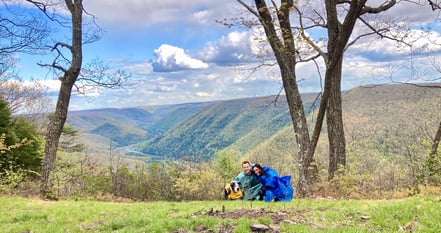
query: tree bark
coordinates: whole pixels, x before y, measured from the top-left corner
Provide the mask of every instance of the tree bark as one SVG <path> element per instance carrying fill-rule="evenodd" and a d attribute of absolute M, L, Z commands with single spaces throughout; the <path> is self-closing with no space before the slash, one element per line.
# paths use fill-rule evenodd
<path fill-rule="evenodd" d="M 281 6 L 277 13 L 278 21 L 280 25 L 282 34 L 282 39 L 280 39 L 274 25 L 272 16 L 264 0 L 255 0 L 256 8 L 258 13 L 256 13 L 264 29 L 275 56 L 280 68 L 281 75 L 295 134 L 296 141 L 299 146 L 298 156 L 299 162 L 299 169 L 298 194 L 303 197 L 307 195 L 309 191 L 309 184 L 314 183 L 318 178 L 318 171 L 317 166 L 311 166 L 314 153 L 309 153 L 311 146 L 308 127 L 300 92 L 298 88 L 295 70 L 296 62 L 296 49 L 289 18 L 289 12 L 293 2 L 288 0 L 282 0 Z M 245 6 L 244 2 L 238 1 L 243 5 Z"/>
<path fill-rule="evenodd" d="M 340 168 L 344 169 L 346 164 L 346 147 L 344 130 L 343 125 L 342 101 L 341 90 L 341 80 L 342 62 L 341 58 L 340 61 L 337 65 L 337 67 L 334 71 L 334 73 L 329 75 L 332 79 L 331 86 L 331 90 L 329 101 L 327 108 L 327 126 L 329 146 L 329 157 L 328 176 L 328 180 L 333 179 L 335 174 Z"/>
<path fill-rule="evenodd" d="M 258 18 L 264 29 L 267 38 L 276 57 L 279 66 L 292 120 L 297 142 L 300 148 L 298 153 L 299 165 L 299 181 L 298 188 L 300 196 L 305 196 L 308 192 L 308 185 L 318 181 L 318 171 L 314 161 L 314 154 L 320 134 L 325 113 L 328 125 L 329 157 L 328 179 L 332 179 L 339 168 L 346 165 L 346 150 L 345 137 L 343 125 L 341 91 L 341 80 L 343 55 L 357 20 L 362 14 L 369 13 L 376 14 L 387 10 L 396 4 L 396 0 L 390 0 L 376 8 L 364 6 L 368 0 L 353 0 L 349 1 L 331 0 L 324 1 L 326 9 L 326 25 L 320 25 L 326 27 L 328 34 L 327 53 L 323 52 L 318 46 L 313 46 L 324 59 L 326 65 L 325 84 L 313 133 L 310 139 L 302 103 L 297 85 L 295 67 L 297 63 L 296 58 L 297 50 L 290 23 L 290 10 L 295 8 L 293 0 L 281 0 L 279 10 L 275 1 L 272 1 L 273 12 L 268 8 L 265 0 L 255 0 L 256 10 L 241 0 L 236 0 Z M 347 9 L 347 13 L 342 22 L 338 21 L 343 17 L 337 10 L 340 4 L 342 9 Z M 273 19 L 273 14 L 277 15 L 277 19 Z M 277 32 L 275 27 L 281 27 Z M 305 28 L 300 28 L 300 34 Z"/>
<path fill-rule="evenodd" d="M 433 142 L 430 155 L 433 156 L 437 153 L 437 149 L 439 145 L 441 138 L 441 121 L 440 124 L 439 124 L 437 132 L 433 141 Z"/>
<path fill-rule="evenodd" d="M 341 90 L 341 82 L 343 55 L 347 44 L 351 35 L 357 19 L 361 14 L 367 0 L 356 0 L 350 1 L 350 7 L 344 19 L 343 24 L 339 21 L 337 8 L 338 2 L 337 0 L 325 0 L 326 6 L 328 33 L 328 53 L 326 59 L 326 71 L 325 78 L 331 86 L 330 91 L 329 103 L 327 109 L 327 119 L 329 150 L 329 157 L 328 178 L 329 180 L 333 178 L 337 170 L 342 166 L 344 168 L 346 161 L 346 148 L 344 134 L 342 111 Z"/>
<path fill-rule="evenodd" d="M 55 198 L 52 188 L 53 184 L 50 178 L 51 172 L 55 169 L 56 159 L 56 155 L 58 147 L 59 141 L 63 127 L 67 118 L 67 114 L 70 97 L 72 86 L 65 82 L 62 82 L 60 89 L 55 112 L 51 118 L 48 126 L 46 138 L 46 142 L 44 152 L 44 157 L 42 169 L 41 182 L 40 192 L 42 197 L 51 199 Z"/>
<path fill-rule="evenodd" d="M 60 77 L 61 83 L 59 94 L 57 101 L 55 112 L 49 123 L 46 138 L 42 171 L 40 191 L 40 195 L 44 198 L 55 198 L 53 189 L 53 185 L 51 175 L 56 166 L 56 155 L 62 130 L 66 121 L 68 111 L 72 88 L 80 74 L 82 63 L 82 13 L 83 11 L 82 0 L 65 0 L 66 5 L 70 12 L 72 17 L 72 45 L 62 45 L 69 48 L 72 55 L 72 59 L 70 67 L 65 71 L 63 76 Z M 54 62 L 53 64 L 54 68 L 62 69 Z"/>

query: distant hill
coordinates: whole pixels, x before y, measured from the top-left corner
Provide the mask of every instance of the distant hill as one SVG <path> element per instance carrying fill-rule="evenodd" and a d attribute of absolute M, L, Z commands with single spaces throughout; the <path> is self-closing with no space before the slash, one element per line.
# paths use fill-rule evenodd
<path fill-rule="evenodd" d="M 285 97 L 268 96 L 270 97 L 248 98 L 232 100 L 156 106 L 150 106 L 122 109 L 99 109 L 69 112 L 68 123 L 82 132 L 86 143 L 90 143 L 100 137 L 99 143 L 103 143 L 103 137 L 108 139 L 107 145 L 111 144 L 116 148 L 123 148 L 130 153 L 165 158 L 179 158 L 189 156 L 206 160 L 211 158 L 216 151 L 221 150 L 235 144 L 244 153 L 266 140 L 283 128 L 291 124 Z M 305 111 L 313 110 L 312 103 L 318 94 L 304 94 Z M 88 146 L 109 148 L 105 145 L 92 145 Z"/>
<path fill-rule="evenodd" d="M 148 126 L 151 122 L 155 121 L 155 116 L 149 112 L 142 109 L 133 108 L 121 109 L 108 109 L 99 109 L 69 112 L 68 123 L 70 124 L 84 133 L 99 135 L 107 138 L 112 141 L 118 146 L 126 146 L 137 142 L 144 139 L 148 133 L 144 128 Z"/>
<path fill-rule="evenodd" d="M 291 174 L 295 173 L 294 156 L 296 148 L 293 131 L 286 101 L 284 95 L 277 100 L 275 96 L 268 97 L 250 98 L 222 101 L 153 106 L 121 109 L 100 109 L 70 112 L 68 122 L 83 133 L 83 139 L 86 145 L 94 149 L 96 153 L 108 153 L 109 147 L 123 150 L 134 155 L 149 156 L 159 159 L 170 159 L 189 158 L 206 160 L 211 158 L 216 151 L 231 148 L 238 150 L 249 159 L 268 163 L 289 169 Z M 429 137 L 433 132 L 432 125 L 438 126 L 441 116 L 441 88 L 418 87 L 411 85 L 391 85 L 358 87 L 343 93 L 343 108 L 346 140 L 351 149 L 350 153 L 369 156 L 376 154 L 395 156 L 402 155 L 408 145 L 421 142 L 423 136 Z M 327 140 L 325 123 L 317 150 L 317 159 L 322 165 L 327 163 Z M 316 92 L 302 95 L 306 111 L 314 111 L 318 104 L 311 106 L 317 96 Z M 312 120 L 316 114 L 312 114 L 308 119 Z"/>
<path fill-rule="evenodd" d="M 373 173 L 374 168 L 378 169 L 377 175 L 385 177 L 385 173 L 402 172 L 405 168 L 409 169 L 409 161 L 416 161 L 421 159 L 421 155 L 427 151 L 428 147 L 424 147 L 435 135 L 438 126 L 441 120 L 441 82 L 437 88 L 431 87 L 419 87 L 414 85 L 396 84 L 357 87 L 346 92 L 342 95 L 343 101 L 343 108 L 344 126 L 347 149 L 347 159 L 349 164 L 359 165 L 357 172 Z M 296 144 L 292 127 L 287 126 L 265 141 L 255 147 L 245 155 L 247 159 L 265 164 L 269 164 L 276 168 L 283 174 L 297 174 Z M 327 134 L 325 122 L 315 156 L 321 170 L 326 172 L 328 160 Z M 406 168 L 395 167 L 396 171 L 391 170 L 395 163 Z"/>

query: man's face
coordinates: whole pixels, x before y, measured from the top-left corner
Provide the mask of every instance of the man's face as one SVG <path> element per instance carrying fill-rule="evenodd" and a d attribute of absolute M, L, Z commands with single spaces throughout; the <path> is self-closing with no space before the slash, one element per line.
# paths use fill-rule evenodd
<path fill-rule="evenodd" d="M 246 175 L 250 175 L 251 174 L 251 170 L 250 165 L 249 163 L 244 163 L 243 165 L 242 163 L 242 168 L 244 172 Z"/>

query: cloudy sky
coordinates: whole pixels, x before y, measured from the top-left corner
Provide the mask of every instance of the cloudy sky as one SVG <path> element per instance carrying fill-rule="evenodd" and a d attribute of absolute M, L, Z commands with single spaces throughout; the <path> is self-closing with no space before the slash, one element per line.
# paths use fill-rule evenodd
<path fill-rule="evenodd" d="M 175 0 L 128 0 L 120 1 L 98 0 L 88 0 L 83 2 L 87 11 L 95 16 L 104 33 L 100 41 L 84 46 L 85 62 L 98 58 L 113 69 L 121 69 L 131 74 L 131 79 L 126 81 L 126 87 L 122 89 L 90 89 L 83 95 L 73 94 L 70 110 L 100 108 L 141 106 L 230 99 L 278 94 L 281 89 L 281 81 L 277 68 L 266 66 L 256 70 L 260 63 L 258 53 L 267 47 L 255 38 L 259 33 L 259 28 L 228 27 L 218 22 L 227 19 L 252 16 L 246 14 L 246 10 L 234 0 L 221 1 L 207 0 L 193 0 L 189 1 Z M 346 90 L 361 85 L 388 82 L 390 77 L 397 81 L 422 81 L 432 78 L 436 73 L 429 72 L 428 60 L 418 59 L 410 55 L 409 50 L 386 40 L 370 40 L 361 41 L 350 48 L 345 55 L 342 88 Z M 422 48 L 433 51 L 435 57 L 439 48 L 432 46 L 429 40 L 441 44 L 439 31 L 440 23 L 432 21 L 436 16 L 428 6 L 407 5 L 388 12 L 388 18 L 400 17 L 396 24 L 411 24 L 413 31 L 409 38 L 418 37 L 420 30 L 430 28 L 434 33 L 425 36 L 426 40 L 419 40 L 413 48 L 415 51 Z M 45 83 L 56 93 L 59 83 L 49 72 L 35 63 L 52 58 L 19 54 L 17 67 L 21 76 L 26 79 L 33 78 Z M 321 90 L 320 77 L 312 64 L 302 64 L 298 70 L 301 92 L 315 92 Z M 415 59 L 413 64 L 425 64 L 420 73 L 410 70 L 410 59 Z M 367 2 L 374 4 L 382 1 L 373 0 Z M 317 32 L 315 36 L 317 40 L 321 32 Z M 315 9 L 323 9 L 322 5 Z"/>

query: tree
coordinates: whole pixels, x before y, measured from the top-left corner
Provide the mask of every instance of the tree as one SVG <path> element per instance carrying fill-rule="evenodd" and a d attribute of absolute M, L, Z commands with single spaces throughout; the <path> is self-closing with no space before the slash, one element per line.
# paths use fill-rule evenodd
<path fill-rule="evenodd" d="M 361 38 L 369 36 L 376 36 L 402 42 L 402 38 L 396 35 L 391 35 L 390 25 L 382 26 L 375 25 L 363 16 L 377 14 L 387 11 L 398 3 L 394 0 L 386 1 L 376 7 L 368 6 L 366 0 L 341 1 L 337 0 L 324 1 L 316 4 L 324 5 L 325 9 L 322 14 L 319 9 L 311 9 L 311 1 L 299 1 L 281 0 L 279 4 L 271 0 L 272 6 L 267 6 L 266 1 L 260 0 L 255 0 L 255 9 L 241 0 L 236 0 L 257 18 L 265 31 L 266 37 L 274 53 L 281 73 L 283 84 L 288 102 L 298 143 L 301 148 L 299 153 L 300 169 L 306 170 L 300 173 L 299 186 L 301 193 L 307 193 L 307 184 L 315 180 L 308 177 L 306 169 L 310 169 L 325 113 L 326 113 L 329 147 L 329 158 L 328 179 L 332 179 L 339 166 L 344 168 L 346 161 L 346 149 L 342 116 L 341 87 L 343 56 L 347 48 Z M 298 127 L 307 124 L 302 119 L 304 114 L 298 92 L 295 67 L 302 62 L 316 61 L 319 57 L 323 58 L 325 71 L 324 87 L 313 133 L 309 139 L 307 128 Z M 316 41 L 305 32 L 310 29 L 324 29 L 328 37 Z M 354 36 L 353 29 L 364 26 L 364 32 Z M 302 50 L 302 43 L 308 43 L 308 50 L 313 49 L 316 53 L 309 51 Z M 294 19 L 298 19 L 296 27 L 291 25 Z M 319 45 L 324 42 L 325 48 Z M 290 17 L 291 14 L 298 17 Z"/>
<path fill-rule="evenodd" d="M 32 54 L 39 52 L 44 45 L 48 36 L 51 31 L 46 22 L 33 13 L 24 13 L 16 8 L 10 6 L 9 1 L 1 0 L 0 4 L 3 6 L 0 9 L 0 54 L 5 55 L 5 54 L 12 55 L 18 52 L 22 52 Z"/>
<path fill-rule="evenodd" d="M 298 188 L 300 196 L 306 196 L 308 192 L 308 185 L 315 182 L 318 178 L 318 169 L 313 163 L 313 155 L 321 129 L 325 111 L 321 107 L 318 114 L 316 126 L 310 139 L 310 136 L 302 100 L 297 82 L 296 71 L 296 66 L 299 62 L 298 53 L 299 49 L 292 30 L 290 19 L 290 12 L 293 6 L 293 1 L 287 0 L 282 0 L 279 8 L 274 4 L 275 13 L 271 11 L 264 0 L 255 0 L 255 9 L 241 0 L 236 0 L 250 12 L 257 17 L 263 28 L 269 43 L 273 51 L 279 67 L 285 92 L 291 118 L 296 138 L 296 141 L 299 146 L 298 154 L 299 168 L 299 175 Z M 325 89 L 322 99 L 322 103 L 326 103 L 327 96 L 329 95 L 329 89 Z"/>
<path fill-rule="evenodd" d="M 437 152 L 438 148 L 441 138 L 441 121 L 440 123 L 437 130 L 434 138 L 433 141 L 431 149 L 430 155 L 435 155 Z"/>
<path fill-rule="evenodd" d="M 432 10 L 441 10 L 441 2 L 438 0 L 428 0 L 429 5 L 431 6 Z"/>
<path fill-rule="evenodd" d="M 370 33 L 356 37 L 354 41 L 350 41 L 351 36 L 357 21 L 360 20 L 363 22 L 376 34 L 382 35 L 380 29 L 369 24 L 369 23 L 361 17 L 366 14 L 378 14 L 388 10 L 396 4 L 396 0 L 387 1 L 376 7 L 366 6 L 367 0 L 354 0 L 349 2 L 334 0 L 329 1 L 325 1 L 326 11 L 326 27 L 328 35 L 327 52 L 319 51 L 324 57 L 326 66 L 325 83 L 325 87 L 329 82 L 330 94 L 329 102 L 327 106 L 327 120 L 329 148 L 329 158 L 328 179 L 331 180 L 334 176 L 335 172 L 341 167 L 345 167 L 346 163 L 346 149 L 343 124 L 341 94 L 342 66 L 344 53 L 349 45 L 353 44 L 357 39 L 372 34 Z M 343 18 L 338 10 L 340 5 L 344 5 L 339 9 L 347 9 Z M 316 45 L 314 48 L 318 48 Z"/>
<path fill-rule="evenodd" d="M 10 123 L 11 113 L 8 107 L 7 108 L 7 103 L 0 95 L 0 135 L 7 134 L 5 135 L 9 134 L 9 129 Z M 2 142 L 6 145 L 7 144 L 8 144 L 7 140 Z M 4 140 L 6 140 L 5 137 Z"/>
<path fill-rule="evenodd" d="M 41 108 L 35 109 L 39 104 L 42 99 L 42 87 L 37 84 L 33 86 L 24 86 L 19 83 L 23 80 L 16 74 L 15 65 L 17 61 L 15 54 L 18 53 L 35 54 L 42 53 L 44 46 L 51 31 L 46 21 L 34 13 L 25 13 L 17 8 L 11 6 L 9 1 L 2 0 L 0 10 L 0 93 L 7 102 L 10 110 L 12 114 L 21 113 L 32 113 L 41 112 Z"/>
<path fill-rule="evenodd" d="M 0 97 L 0 135 L 3 135 L 2 140 L 3 148 L 16 148 L 13 150 L 6 150 L 1 152 L 0 161 L 0 174 L 7 170 L 15 172 L 21 169 L 28 171 L 38 172 L 41 166 L 42 150 L 43 141 L 37 131 L 36 126 L 30 123 L 23 117 L 12 117 L 11 112 L 8 108 L 7 102 Z"/>
<path fill-rule="evenodd" d="M 441 141 L 441 120 L 440 123 L 433 139 L 433 142 L 430 154 L 432 156 L 436 155 L 440 141 Z M 436 73 L 441 74 L 441 63 L 436 59 L 432 57 L 429 57 L 429 60 L 431 65 L 433 69 Z M 432 80 L 432 81 L 436 82 L 441 80 L 441 77 L 438 77 Z M 438 3 L 438 9 L 441 10 L 441 9 L 439 6 L 441 3 Z M 440 86 L 434 86 L 434 88 L 441 88 Z"/>
<path fill-rule="evenodd" d="M 215 157 L 211 160 L 212 167 L 216 174 L 220 177 L 221 177 L 224 183 L 228 183 L 229 182 L 236 177 L 238 173 L 237 171 L 240 164 L 239 162 L 234 160 L 241 157 L 241 152 L 233 148 L 230 149 L 226 149 L 219 151 L 215 153 Z"/>
<path fill-rule="evenodd" d="M 46 142 L 44 152 L 44 157 L 42 171 L 40 192 L 42 197 L 47 198 L 54 198 L 54 194 L 52 188 L 51 172 L 55 169 L 56 163 L 56 157 L 60 136 L 67 118 L 68 110 L 72 90 L 75 86 L 79 90 L 81 81 L 86 85 L 99 85 L 109 87 L 119 86 L 122 80 L 122 71 L 115 74 L 107 74 L 107 70 L 101 67 L 97 68 L 95 73 L 89 69 L 83 70 L 83 44 L 94 42 L 100 38 L 100 30 L 97 26 L 90 35 L 88 30 L 83 31 L 83 26 L 88 25 L 83 19 L 83 14 L 85 11 L 82 0 L 63 0 L 59 5 L 67 9 L 69 13 L 69 18 L 71 33 L 70 43 L 62 42 L 58 42 L 50 48 L 52 52 L 56 52 L 56 59 L 50 64 L 40 64 L 40 66 L 47 67 L 54 71 L 58 76 L 61 83 L 54 114 L 49 120 L 46 136 Z M 50 5 L 40 1 L 27 0 L 43 12 L 49 19 L 60 24 L 60 26 L 64 26 L 64 20 L 57 19 L 63 15 L 49 12 Z M 94 16 L 87 15 L 93 19 Z M 96 26 L 93 21 L 92 25 Z M 65 55 L 66 51 L 69 55 Z"/>

